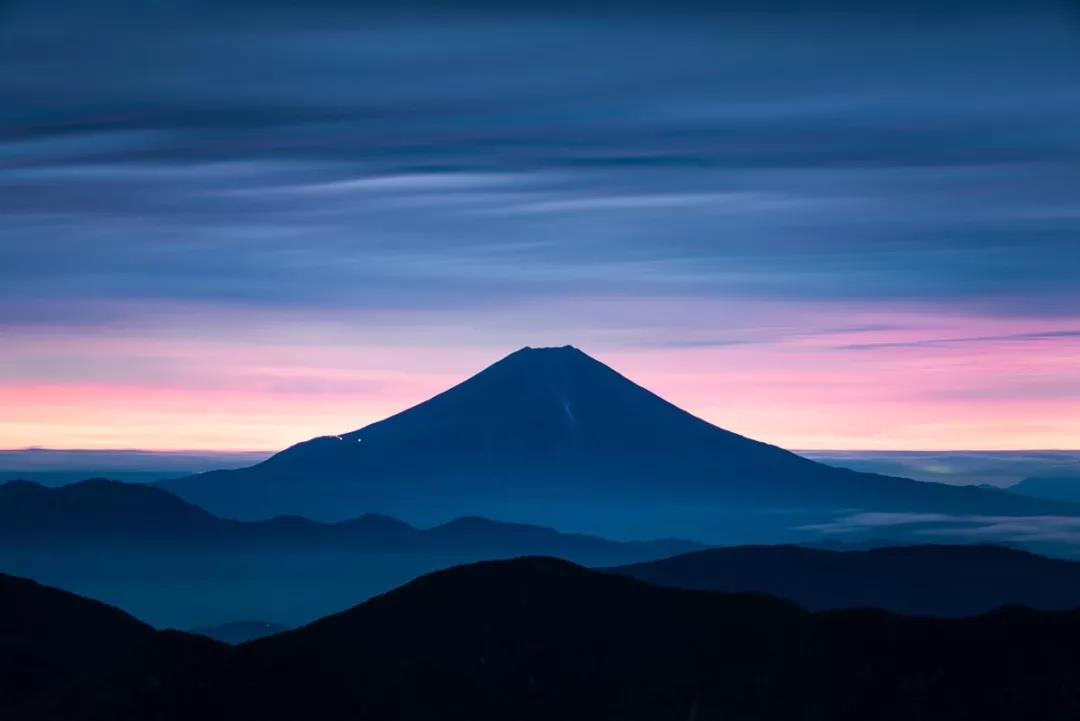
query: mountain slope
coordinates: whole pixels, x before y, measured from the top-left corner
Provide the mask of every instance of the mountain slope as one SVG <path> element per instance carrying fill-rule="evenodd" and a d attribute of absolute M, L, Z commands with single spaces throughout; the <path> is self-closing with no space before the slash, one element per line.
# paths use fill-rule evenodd
<path fill-rule="evenodd" d="M 1035 476 L 1023 480 L 1009 487 L 1010 492 L 1024 496 L 1054 501 L 1073 503 L 1080 503 L 1080 476 Z"/>
<path fill-rule="evenodd" d="M 252 641 L 289 630 L 287 626 L 279 624 L 261 621 L 238 621 L 213 626 L 199 627 L 190 629 L 189 633 L 208 637 L 220 642 L 235 645 Z"/>
<path fill-rule="evenodd" d="M 24 579 L 0 574 L 0 717 L 5 708 L 14 708 L 34 698 L 47 695 L 75 682 L 98 667 L 115 661 L 124 652 L 147 640 L 153 633 L 152 629 L 117 609 Z"/>
<path fill-rule="evenodd" d="M 226 517 L 255 518 L 289 511 L 334 520 L 364 508 L 429 523 L 472 512 L 544 523 L 566 518 L 598 532 L 642 532 L 642 506 L 657 522 L 648 532 L 670 534 L 685 530 L 689 511 L 700 515 L 690 535 L 720 526 L 709 512 L 718 509 L 793 509 L 823 512 L 854 508 L 900 512 L 1015 514 L 1076 513 L 1080 508 L 983 489 L 952 487 L 833 468 L 718 428 L 672 405 L 575 348 L 522 348 L 457 386 L 417 406 L 356 431 L 302 442 L 250 468 L 165 480 L 160 484 L 187 499 Z"/>
<path fill-rule="evenodd" d="M 303 628 L 230 648 L 177 633 L 160 633 L 112 666 L 7 718 L 63 720 L 131 718 L 224 720 L 242 718 L 382 721 L 590 719 L 693 719 L 700 721 L 741 718 L 763 721 L 963 720 L 1072 719 L 1080 705 L 1080 614 L 1036 612 L 1014 607 L 976 618 L 955 620 L 912 618 L 872 610 L 814 614 L 769 597 L 667 589 L 549 559 L 525 558 L 464 566 L 426 576 L 385 595 Z"/>
<path fill-rule="evenodd" d="M 711 549 L 608 570 L 666 587 L 715 591 L 768 593 L 812 610 L 852 608 L 878 608 L 911 615 L 970 616 L 1012 604 L 1047 610 L 1080 609 L 1080 563 L 1048 558 L 1017 550 L 991 546 L 925 546 L 836 551 L 790 546 L 754 546 Z"/>

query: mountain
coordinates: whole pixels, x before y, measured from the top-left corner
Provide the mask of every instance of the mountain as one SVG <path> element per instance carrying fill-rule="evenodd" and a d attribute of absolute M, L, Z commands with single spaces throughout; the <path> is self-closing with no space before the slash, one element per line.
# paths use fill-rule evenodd
<path fill-rule="evenodd" d="M 677 540 L 618 542 L 582 534 L 561 533 L 549 528 L 522 524 L 504 523 L 480 517 L 464 517 L 427 529 L 419 529 L 390 517 L 370 513 L 347 521 L 323 523 L 296 516 L 282 516 L 261 521 L 245 522 L 219 518 L 159 488 L 100 479 L 92 479 L 56 488 L 48 488 L 32 482 L 16 481 L 0 484 L 0 544 L 17 544 L 23 548 L 37 543 L 52 546 L 60 544 L 177 545 L 187 548 L 234 548 L 264 550 L 341 550 L 422 552 L 464 551 L 554 555 L 571 557 L 618 556 L 655 558 L 700 548 L 700 544 Z"/>
<path fill-rule="evenodd" d="M 165 721 L 196 718 L 212 721 L 241 718 L 382 721 L 596 719 L 709 721 L 736 718 L 764 721 L 963 720 L 1072 719 L 1080 705 L 1080 613 L 1040 612 L 1013 607 L 969 619 L 912 618 L 879 611 L 812 613 L 767 596 L 668 589 L 550 559 L 524 558 L 464 566 L 429 575 L 352 609 L 301 628 L 233 648 L 183 634 L 158 632 L 136 644 L 121 643 L 115 657 L 79 679 L 50 671 L 63 665 L 66 646 L 44 646 L 41 673 L 51 689 L 18 708 L 0 706 L 4 718 L 18 721 L 138 718 Z M 30 629 L 49 629 L 55 608 L 29 604 Z M 10 617 L 4 596 L 0 596 L 0 616 Z"/>
<path fill-rule="evenodd" d="M 149 639 L 154 634 L 153 629 L 117 609 L 24 579 L 0 574 L 0 717 L 4 717 L 3 710 L 14 708 L 35 698 L 54 694 L 100 666 L 115 662 L 121 653 Z"/>
<path fill-rule="evenodd" d="M 158 488 L 136 484 L 126 484 L 100 478 L 96 478 L 51 489 L 31 481 L 11 481 L 0 485 L 0 542 L 60 541 L 64 539 L 81 540 L 91 538 L 139 539 L 145 541 L 168 539 L 183 540 L 220 534 L 232 525 Z"/>
<path fill-rule="evenodd" d="M 192 628 L 189 633 L 205 636 L 220 642 L 232 645 L 236 645 L 248 642 L 287 631 L 289 627 L 279 624 L 260 621 L 238 621 L 211 626 Z"/>
<path fill-rule="evenodd" d="M 432 524 L 471 512 L 549 525 L 556 522 L 611 535 L 692 535 L 714 543 L 744 538 L 770 525 L 789 528 L 844 509 L 908 512 L 1003 514 L 1080 513 L 1080 508 L 984 489 L 953 487 L 834 468 L 721 429 L 674 406 L 577 349 L 569 347 L 521 349 L 451 389 L 401 413 L 358 430 L 299 443 L 252 467 L 161 481 L 161 486 L 220 515 L 233 518 L 256 518 L 295 512 L 314 518 L 339 519 L 364 509 Z M 748 511 L 763 511 L 765 516 L 747 520 Z"/>
<path fill-rule="evenodd" d="M 768 593 L 812 610 L 855 608 L 878 608 L 910 615 L 943 616 L 972 616 L 1011 604 L 1047 610 L 1080 609 L 1080 563 L 1047 558 L 1022 551 L 992 546 L 924 546 L 836 551 L 790 546 L 754 546 L 710 549 L 664 559 L 616 568 L 610 571 L 667 587 L 717 591 Z"/>
<path fill-rule="evenodd" d="M 369 514 L 329 524 L 291 515 L 251 522 L 220 519 L 158 488 L 97 479 L 53 489 L 22 481 L 0 485 L 0 569 L 108 602 L 164 629 L 212 626 L 240 619 L 269 619 L 295 627 L 379 594 L 430 571 L 473 561 L 538 554 L 560 557 L 590 566 L 610 566 L 654 559 L 703 548 L 698 542 L 676 540 L 618 541 L 531 525 L 507 523 L 476 517 L 464 517 L 429 528 L 418 528 L 388 516 Z"/>
<path fill-rule="evenodd" d="M 1024 496 L 1055 501 L 1073 503 L 1080 503 L 1080 476 L 1038 476 L 1027 478 L 1008 488 L 1010 492 Z"/>

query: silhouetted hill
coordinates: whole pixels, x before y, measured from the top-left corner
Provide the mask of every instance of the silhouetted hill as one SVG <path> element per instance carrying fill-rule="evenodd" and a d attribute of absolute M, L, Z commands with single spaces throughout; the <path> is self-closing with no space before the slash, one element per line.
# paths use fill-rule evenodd
<path fill-rule="evenodd" d="M 1080 563 L 1047 558 L 1022 551 L 992 546 L 926 546 L 837 551 L 791 546 L 753 546 L 711 549 L 609 570 L 662 586 L 713 591 L 768 593 L 812 610 L 855 608 L 878 608 L 911 615 L 969 616 L 1013 604 L 1048 610 L 1080 609 Z"/>
<path fill-rule="evenodd" d="M 1035 498 L 1072 503 L 1080 503 L 1080 476 L 1038 476 L 1025 479 L 1009 487 L 1010 492 L 1021 495 Z"/>
<path fill-rule="evenodd" d="M 664 539 L 645 542 L 616 542 L 584 534 L 562 533 L 549 528 L 534 525 L 503 523 L 479 517 L 463 517 L 421 532 L 426 542 L 434 546 L 470 550 L 500 547 L 513 550 L 522 555 L 577 555 L 582 553 L 607 554 L 622 552 L 659 557 L 665 557 L 680 552 L 688 546 L 700 546 L 693 542 L 676 539 Z"/>
<path fill-rule="evenodd" d="M 248 642 L 287 631 L 289 627 L 279 624 L 260 621 L 239 621 L 211 626 L 201 627 L 190 629 L 190 633 L 205 636 L 224 643 L 235 645 Z"/>
<path fill-rule="evenodd" d="M 103 663 L 57 690 L 40 696 L 34 702 L 13 710 L 3 717 L 16 720 L 55 721 L 151 721 L 206 719 L 227 721 L 220 704 L 236 708 L 243 692 L 228 686 L 237 673 L 233 663 L 233 647 L 204 636 L 173 631 L 159 631 L 133 646 L 121 646 L 108 663 Z M 230 719 L 249 718 L 242 713 Z"/>
<path fill-rule="evenodd" d="M 878 611 L 846 611 L 814 614 L 770 597 L 668 589 L 542 557 L 464 566 L 426 576 L 350 610 L 290 632 L 231 648 L 177 633 L 160 633 L 96 675 L 7 717 L 72 721 L 88 719 L 297 719 L 522 721 L 620 719 L 627 721 L 664 719 L 790 721 L 940 720 L 1002 721 L 1075 718 L 1080 702 L 1080 614 L 1008 608 L 977 618 L 953 620 L 905 617 Z"/>
<path fill-rule="evenodd" d="M 465 517 L 428 529 L 419 529 L 393 518 L 372 513 L 337 523 L 322 523 L 297 516 L 282 516 L 262 521 L 244 522 L 218 518 L 160 488 L 95 479 L 51 489 L 25 480 L 0 484 L 0 545 L 111 544 L 129 546 L 175 545 L 190 549 L 223 547 L 262 550 L 293 550 L 302 549 L 430 552 L 435 551 L 457 551 L 551 555 L 585 559 L 626 557 L 636 559 L 657 558 L 702 547 L 691 541 L 616 542 L 588 535 L 563 533 L 544 527 L 499 522 L 479 517 Z"/>
<path fill-rule="evenodd" d="M 97 478 L 52 489 L 30 481 L 13 481 L 0 485 L 0 540 L 53 540 L 67 538 L 109 537 L 126 538 L 133 536 L 148 539 L 199 537 L 221 532 L 228 525 L 205 511 L 157 488 L 138 484 L 128 484 Z"/>
<path fill-rule="evenodd" d="M 14 708 L 31 699 L 56 693 L 102 666 L 116 661 L 123 652 L 148 639 L 154 632 L 151 628 L 117 609 L 24 579 L 0 574 L 0 718 L 4 709 Z"/>
<path fill-rule="evenodd" d="M 573 347 L 521 349 L 453 388 L 403 412 L 359 430 L 300 443 L 253 467 L 161 481 L 162 487 L 225 517 L 252 518 L 287 512 L 334 520 L 364 509 L 435 521 L 469 513 L 522 518 L 549 524 L 553 519 L 582 518 L 593 531 L 612 530 L 685 535 L 687 516 L 707 514 L 700 526 L 719 533 L 741 521 L 737 516 L 718 522 L 706 512 L 717 509 L 879 510 L 1001 514 L 1075 513 L 1079 508 L 1020 497 L 998 491 L 924 483 L 830 467 L 716 427 L 676 407 Z M 642 508 L 649 508 L 649 520 L 642 520 Z M 745 524 L 750 532 L 761 519 Z"/>

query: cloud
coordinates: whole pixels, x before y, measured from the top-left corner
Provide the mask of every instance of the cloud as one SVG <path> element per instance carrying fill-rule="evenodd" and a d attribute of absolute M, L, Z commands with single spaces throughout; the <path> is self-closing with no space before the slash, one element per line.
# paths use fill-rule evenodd
<path fill-rule="evenodd" d="M 1009 342 L 1041 341 L 1059 339 L 1080 338 L 1080 329 L 1070 330 L 1045 331 L 999 335 L 946 338 L 934 338 L 904 341 L 852 344 L 835 346 L 840 350 L 878 350 L 892 348 L 935 348 L 955 345 Z"/>
<path fill-rule="evenodd" d="M 1010 543 L 1018 544 L 1033 543 L 1080 543 L 1080 518 L 1072 516 L 1025 516 L 1021 517 L 904 513 L 854 513 L 829 523 L 809 525 L 802 529 L 828 534 L 850 534 L 883 531 L 887 533 L 905 532 L 927 539 L 944 540 L 952 539 L 968 542 Z"/>
<path fill-rule="evenodd" d="M 562 2 L 370 3 L 231 0 L 180 2 L 22 0 L 0 11 L 0 334 L 10 341 L 65 336 L 69 378 L 103 338 L 272 338 L 281 343 L 396 342 L 415 337 L 441 347 L 475 347 L 546 342 L 678 353 L 677 367 L 708 356 L 698 384 L 716 376 L 775 389 L 777 409 L 805 384 L 866 398 L 869 368 L 888 373 L 904 403 L 966 393 L 983 400 L 998 385 L 1001 417 L 1039 419 L 1031 431 L 968 424 L 964 437 L 1063 439 L 1071 434 L 1069 349 L 1080 317 L 1080 100 L 1075 87 L 1077 25 L 1059 3 L 801 2 Z M 901 400 L 874 397 L 881 427 L 869 441 L 937 438 L 937 421 L 886 423 L 880 405 Z M 828 433 L 792 432 L 790 438 L 830 444 L 853 433 L 835 431 L 837 400 L 807 405 L 806 418 L 834 418 Z M 44 353 L 0 368 L 0 382 L 27 383 Z M 951 365 L 918 364 L 901 346 L 949 351 Z M 786 423 L 749 404 L 742 414 L 752 429 Z M 1026 357 L 1023 340 L 1040 343 L 1038 364 Z M 732 411 L 717 400 L 718 421 Z M 855 431 L 878 426 L 862 417 Z"/>

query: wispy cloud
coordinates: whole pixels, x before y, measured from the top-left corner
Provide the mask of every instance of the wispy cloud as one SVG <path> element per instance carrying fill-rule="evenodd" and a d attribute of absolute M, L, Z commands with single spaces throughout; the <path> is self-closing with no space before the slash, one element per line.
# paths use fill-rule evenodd
<path fill-rule="evenodd" d="M 878 350 L 892 348 L 923 348 L 944 347 L 953 345 L 1037 341 L 1060 339 L 1080 338 L 1080 330 L 1071 330 L 1042 331 L 999 335 L 941 338 L 933 338 L 914 340 L 878 342 L 839 345 L 835 348 L 842 350 Z"/>
<path fill-rule="evenodd" d="M 1061 444 L 1077 437 L 1075 340 L 1080 311 L 1080 99 L 1075 92 L 1076 28 L 1057 2 L 860 3 L 849 0 L 754 2 L 748 0 L 602 3 L 554 2 L 375 3 L 226 0 L 198 2 L 28 0 L 0 6 L 0 332 L 5 342 L 0 382 L 20 402 L 25 389 L 51 383 L 48 398 L 108 399 L 104 368 L 133 368 L 128 340 L 238 344 L 209 374 L 233 380 L 269 345 L 302 345 L 321 358 L 338 348 L 425 345 L 431 364 L 468 354 L 454 369 L 464 374 L 515 345 L 570 342 L 605 353 L 705 416 L 774 441 L 804 445 Z M 145 386 L 168 397 L 183 372 L 147 364 Z M 325 410 L 321 380 L 313 378 L 284 389 Z M 61 428 L 65 411 L 57 404 L 55 424 L 37 425 L 24 408 L 6 432 Z M 893 350 L 938 348 L 933 362 Z M 59 337 L 63 350 L 36 345 Z"/>

